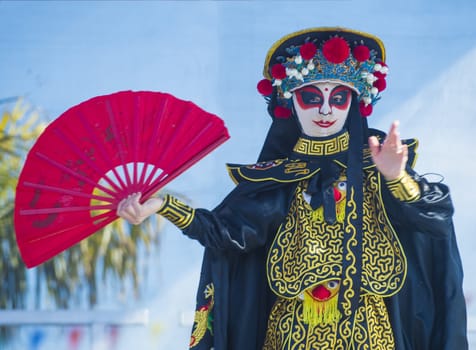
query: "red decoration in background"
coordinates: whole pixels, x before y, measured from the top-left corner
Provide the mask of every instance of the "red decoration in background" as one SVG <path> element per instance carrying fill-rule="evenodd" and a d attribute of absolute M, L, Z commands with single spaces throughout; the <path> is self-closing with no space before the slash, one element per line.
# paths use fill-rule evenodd
<path fill-rule="evenodd" d="M 349 45 L 345 39 L 338 37 L 334 37 L 325 42 L 322 48 L 323 55 L 328 61 L 335 64 L 339 64 L 345 61 L 349 57 L 350 51 Z"/>
<path fill-rule="evenodd" d="M 109 330 L 109 349 L 112 350 L 117 348 L 119 336 L 119 327 L 115 326 L 111 326 Z"/>
<path fill-rule="evenodd" d="M 315 55 L 317 51 L 317 47 L 313 43 L 309 42 L 304 44 L 300 47 L 300 53 L 302 58 L 306 60 L 308 60 L 312 59 Z"/>
<path fill-rule="evenodd" d="M 274 110 L 274 116 L 277 118 L 282 119 L 286 119 L 290 117 L 291 115 L 291 110 L 288 108 L 281 106 L 276 106 Z"/>
<path fill-rule="evenodd" d="M 116 219 L 116 209 L 119 202 L 131 193 L 142 192 L 142 202 L 148 198 L 229 138 L 226 127 L 220 118 L 203 110 L 191 102 L 180 100 L 171 95 L 158 92 L 139 92 L 125 91 L 109 95 L 96 97 L 71 108 L 50 124 L 40 136 L 28 155 L 20 176 L 16 192 L 14 218 L 17 243 L 24 262 L 29 268 L 38 265 L 89 236 Z"/>
<path fill-rule="evenodd" d="M 267 96 L 271 95 L 273 91 L 273 87 L 271 82 L 270 81 L 266 79 L 262 79 L 262 80 L 258 82 L 257 87 L 258 92 L 263 95 L 266 96 Z"/>
<path fill-rule="evenodd" d="M 369 59 L 370 57 L 370 51 L 368 47 L 364 45 L 359 45 L 353 48 L 353 55 L 356 60 L 360 62 L 363 62 Z"/>
<path fill-rule="evenodd" d="M 273 65 L 271 69 L 271 74 L 273 78 L 278 79 L 282 79 L 286 78 L 286 70 L 283 64 L 278 63 L 274 65 Z"/>
<path fill-rule="evenodd" d="M 372 104 L 365 105 L 365 104 L 362 100 L 359 104 L 359 110 L 362 117 L 367 117 L 372 114 L 373 108 Z"/>
<path fill-rule="evenodd" d="M 69 334 L 69 350 L 77 350 L 79 346 L 80 341 L 82 337 L 82 333 L 81 329 L 77 328 L 73 328 Z"/>

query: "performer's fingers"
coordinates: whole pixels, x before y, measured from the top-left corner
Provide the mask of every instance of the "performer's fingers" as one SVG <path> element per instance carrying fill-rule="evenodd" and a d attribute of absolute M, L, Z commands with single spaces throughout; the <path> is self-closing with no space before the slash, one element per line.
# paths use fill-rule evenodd
<path fill-rule="evenodd" d="M 399 121 L 395 120 L 391 125 L 390 129 L 386 138 L 385 143 L 389 145 L 393 148 L 398 147 L 401 142 L 399 133 L 398 129 L 399 125 Z"/>
<path fill-rule="evenodd" d="M 141 193 L 134 193 L 132 198 L 131 205 L 135 217 L 139 219 L 141 215 L 141 206 L 139 202 L 141 197 Z"/>
<path fill-rule="evenodd" d="M 375 136 L 370 136 L 368 140 L 369 148 L 371 152 L 372 157 L 373 157 L 377 156 L 380 150 L 380 143 L 377 137 Z"/>

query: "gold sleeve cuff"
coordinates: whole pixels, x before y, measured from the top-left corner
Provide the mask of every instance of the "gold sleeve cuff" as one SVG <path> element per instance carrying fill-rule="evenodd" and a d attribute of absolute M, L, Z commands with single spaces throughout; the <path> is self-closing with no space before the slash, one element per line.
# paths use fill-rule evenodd
<path fill-rule="evenodd" d="M 188 227 L 191 223 L 194 217 L 195 213 L 195 209 L 192 208 L 170 195 L 165 195 L 164 201 L 162 205 L 156 213 L 166 218 L 180 229 L 183 230 Z"/>
<path fill-rule="evenodd" d="M 412 202 L 418 200 L 420 197 L 420 189 L 418 183 L 405 171 L 400 177 L 394 180 L 388 181 L 386 183 L 390 191 L 395 198 L 401 201 L 408 202 Z"/>

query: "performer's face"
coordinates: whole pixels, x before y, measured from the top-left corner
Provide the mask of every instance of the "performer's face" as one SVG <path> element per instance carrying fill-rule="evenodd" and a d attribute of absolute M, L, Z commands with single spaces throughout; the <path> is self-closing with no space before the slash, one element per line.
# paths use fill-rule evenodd
<path fill-rule="evenodd" d="M 308 136 L 317 137 L 329 136 L 341 131 L 347 118 L 351 103 L 352 97 L 352 90 L 346 86 L 331 82 L 320 82 L 303 87 L 295 91 L 293 95 L 293 103 L 303 132 Z"/>

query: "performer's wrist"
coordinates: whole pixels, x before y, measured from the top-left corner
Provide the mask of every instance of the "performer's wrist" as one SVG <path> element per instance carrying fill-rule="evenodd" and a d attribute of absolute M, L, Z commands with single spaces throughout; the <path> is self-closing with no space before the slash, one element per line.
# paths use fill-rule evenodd
<path fill-rule="evenodd" d="M 194 218 L 195 210 L 196 209 L 192 208 L 171 195 L 167 194 L 164 198 L 161 206 L 156 213 L 166 218 L 180 229 L 183 230 L 189 226 Z"/>
<path fill-rule="evenodd" d="M 399 200 L 405 202 L 412 202 L 418 200 L 420 197 L 420 189 L 418 183 L 405 171 L 403 171 L 400 176 L 393 180 L 385 180 L 387 186 L 394 197 Z"/>

